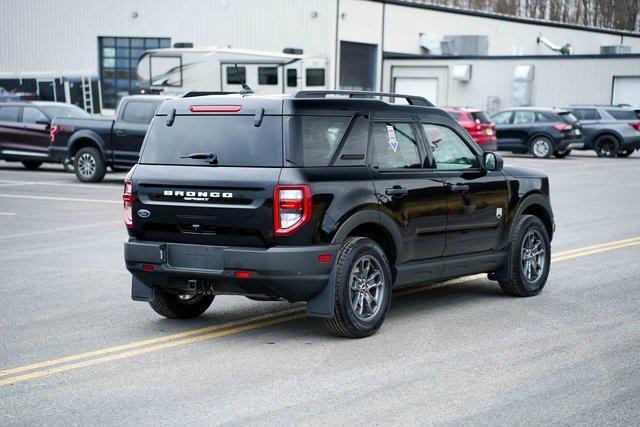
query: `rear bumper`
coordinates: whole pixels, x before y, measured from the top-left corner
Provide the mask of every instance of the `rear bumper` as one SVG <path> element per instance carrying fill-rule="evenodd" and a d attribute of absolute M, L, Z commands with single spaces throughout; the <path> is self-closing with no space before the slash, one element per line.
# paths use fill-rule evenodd
<path fill-rule="evenodd" d="M 151 289 L 168 289 L 177 291 L 189 289 L 189 281 L 197 281 L 198 286 L 219 294 L 264 295 L 283 298 L 290 301 L 309 301 L 323 290 L 327 283 L 332 266 L 340 245 L 282 246 L 267 248 L 229 247 L 207 247 L 221 255 L 220 267 L 216 269 L 196 268 L 187 268 L 171 265 L 169 258 L 169 253 L 174 245 L 170 243 L 143 241 L 131 238 L 124 244 L 124 256 L 127 269 L 142 283 Z M 319 263 L 318 255 L 331 254 L 331 262 Z M 238 278 L 234 276 L 237 271 L 249 272 L 249 278 Z M 199 245 L 176 245 L 182 247 L 187 246 L 191 249 L 198 249 Z"/>
<path fill-rule="evenodd" d="M 624 138 L 621 148 L 626 149 L 640 149 L 640 135 L 637 136 Z"/>
<path fill-rule="evenodd" d="M 67 147 L 60 147 L 53 146 L 49 147 L 49 156 L 53 161 L 60 162 L 64 161 L 67 157 L 68 149 Z"/>
<path fill-rule="evenodd" d="M 571 139 L 563 139 L 559 141 L 555 144 L 555 151 L 565 151 L 571 149 L 582 149 L 584 146 L 584 140 L 581 138 L 573 138 Z"/>

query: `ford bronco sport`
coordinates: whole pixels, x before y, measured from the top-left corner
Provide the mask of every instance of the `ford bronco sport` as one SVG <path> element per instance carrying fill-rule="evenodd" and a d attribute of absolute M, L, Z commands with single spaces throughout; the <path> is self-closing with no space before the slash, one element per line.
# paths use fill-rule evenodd
<path fill-rule="evenodd" d="M 166 100 L 158 109 L 146 136 L 139 161 L 128 174 L 124 188 L 124 216 L 129 235 L 124 250 L 126 267 L 132 274 L 132 299 L 147 301 L 158 314 L 171 318 L 197 317 L 209 307 L 216 295 L 241 295 L 260 300 L 306 301 L 308 315 L 324 317 L 331 332 L 348 337 L 366 337 L 379 329 L 389 311 L 392 289 L 486 272 L 508 295 L 531 296 L 541 292 L 549 273 L 554 220 L 550 204 L 548 178 L 534 170 L 506 167 L 497 153 L 483 152 L 451 116 L 420 97 L 381 93 L 334 91 L 303 91 L 291 96 L 219 95 Z M 385 102 L 404 97 L 406 104 Z"/>

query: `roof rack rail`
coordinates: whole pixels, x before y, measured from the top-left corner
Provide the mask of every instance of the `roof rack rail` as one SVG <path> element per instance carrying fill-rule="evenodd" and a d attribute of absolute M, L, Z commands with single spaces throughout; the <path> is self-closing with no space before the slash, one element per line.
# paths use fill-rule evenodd
<path fill-rule="evenodd" d="M 218 95 L 223 95 L 238 94 L 238 92 L 234 92 L 214 91 L 191 91 L 186 93 L 181 97 L 184 98 L 195 97 L 199 96 Z"/>
<path fill-rule="evenodd" d="M 423 97 L 411 95 L 406 95 L 394 93 L 362 91 L 336 90 L 302 90 L 294 94 L 293 98 L 310 98 L 327 97 L 327 95 L 339 95 L 346 96 L 350 98 L 368 98 L 376 96 L 394 98 L 404 98 L 410 105 L 427 106 L 435 106 L 429 101 Z"/>

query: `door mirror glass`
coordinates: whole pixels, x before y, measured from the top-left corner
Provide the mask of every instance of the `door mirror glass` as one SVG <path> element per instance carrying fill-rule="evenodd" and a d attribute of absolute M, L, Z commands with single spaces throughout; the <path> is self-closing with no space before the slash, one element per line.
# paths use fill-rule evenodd
<path fill-rule="evenodd" d="M 483 154 L 484 162 L 484 168 L 488 171 L 497 171 L 502 170 L 503 166 L 503 160 L 499 154 L 492 152 L 488 152 Z"/>

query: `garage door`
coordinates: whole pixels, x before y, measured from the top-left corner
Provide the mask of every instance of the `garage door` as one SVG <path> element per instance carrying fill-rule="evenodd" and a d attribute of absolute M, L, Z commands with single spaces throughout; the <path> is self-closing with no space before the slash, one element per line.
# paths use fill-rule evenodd
<path fill-rule="evenodd" d="M 403 78 L 395 78 L 395 93 L 410 95 L 420 96 L 424 97 L 435 105 L 438 105 L 438 78 Z M 397 102 L 405 102 L 403 101 L 397 100 Z"/>
<path fill-rule="evenodd" d="M 612 104 L 627 104 L 636 107 L 640 107 L 640 76 L 635 76 L 633 77 L 614 77 L 613 85 Z"/>

